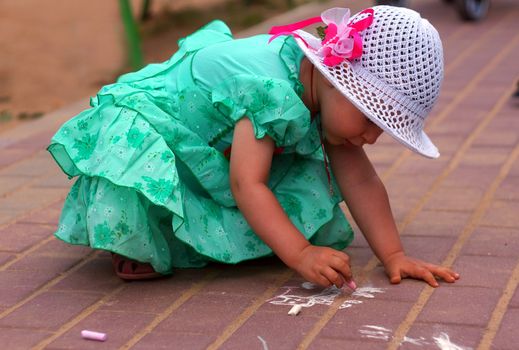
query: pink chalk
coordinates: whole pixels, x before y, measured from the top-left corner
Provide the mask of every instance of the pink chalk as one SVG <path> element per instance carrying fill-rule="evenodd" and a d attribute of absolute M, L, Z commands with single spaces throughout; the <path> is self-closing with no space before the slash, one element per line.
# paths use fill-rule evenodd
<path fill-rule="evenodd" d="M 82 330 L 81 333 L 82 338 L 91 340 L 102 341 L 106 341 L 107 339 L 107 334 L 99 332 L 92 331 L 86 330 Z"/>
<path fill-rule="evenodd" d="M 350 281 L 346 281 L 346 284 L 350 289 L 355 290 L 356 290 L 357 287 L 356 284 L 352 278 Z"/>

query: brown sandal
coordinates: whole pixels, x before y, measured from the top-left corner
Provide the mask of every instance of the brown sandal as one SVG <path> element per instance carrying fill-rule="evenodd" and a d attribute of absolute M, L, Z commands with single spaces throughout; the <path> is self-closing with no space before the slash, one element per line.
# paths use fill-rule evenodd
<path fill-rule="evenodd" d="M 150 263 L 142 263 L 120 255 L 112 252 L 112 264 L 115 272 L 121 279 L 126 280 L 140 280 L 153 279 L 158 278 L 164 276 L 161 274 L 156 272 L 153 268 Z"/>

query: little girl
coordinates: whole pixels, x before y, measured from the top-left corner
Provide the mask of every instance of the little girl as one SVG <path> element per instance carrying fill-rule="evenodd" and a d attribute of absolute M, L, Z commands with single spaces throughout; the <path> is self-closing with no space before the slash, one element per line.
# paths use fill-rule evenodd
<path fill-rule="evenodd" d="M 71 177 L 78 176 L 65 202 L 56 237 L 70 243 L 86 245 L 112 252 L 114 271 L 123 279 L 144 279 L 170 274 L 173 268 L 201 267 L 212 261 L 233 263 L 274 254 L 309 281 L 325 286 L 351 284 L 352 278 L 348 255 L 342 251 L 353 240 L 353 232 L 339 206 L 343 198 L 374 252 L 383 264 L 392 284 L 406 277 L 422 279 L 432 286 L 438 286 L 436 277 L 453 283 L 459 276 L 452 270 L 411 258 L 404 254 L 385 189 L 362 148 L 365 143 L 373 144 L 383 131 L 419 154 L 432 158 L 439 157 L 438 151 L 423 131 L 424 122 L 438 95 L 443 69 L 441 41 L 433 26 L 413 10 L 378 5 L 349 18 L 349 9 L 333 8 L 317 17 L 291 25 L 273 28 L 270 34 L 235 40 L 224 22 L 215 21 L 179 41 L 179 50 L 169 60 L 120 77 L 116 83 L 103 87 L 91 101 L 91 107 L 64 124 L 53 138 L 48 149 L 65 173 Z M 322 20 L 326 26 L 321 39 L 299 29 Z"/>

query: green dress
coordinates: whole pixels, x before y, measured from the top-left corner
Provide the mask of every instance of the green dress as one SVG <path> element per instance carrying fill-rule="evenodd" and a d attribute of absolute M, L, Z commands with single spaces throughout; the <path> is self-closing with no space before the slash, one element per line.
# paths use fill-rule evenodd
<path fill-rule="evenodd" d="M 330 194 L 317 126 L 301 99 L 303 87 L 297 76 L 303 55 L 292 37 L 280 37 L 268 44 L 269 35 L 262 35 L 236 40 L 223 22 L 214 21 L 179 42 L 179 49 L 167 62 L 149 65 L 137 72 L 123 75 L 116 83 L 103 87 L 91 101 L 91 107 L 64 124 L 54 136 L 48 149 L 63 171 L 70 177 L 78 177 L 65 201 L 56 236 L 69 243 L 84 245 L 117 253 L 142 262 L 149 262 L 157 272 L 167 274 L 175 267 L 201 267 L 212 261 L 231 263 L 272 255 L 271 251 L 251 229 L 237 207 L 229 186 L 229 153 L 235 124 L 241 117 L 247 117 L 252 121 L 256 139 L 269 135 L 279 148 L 273 158 L 269 186 L 296 227 L 314 244 L 343 249 L 352 241 L 353 233 L 339 206 L 341 199 L 333 177 L 331 183 L 336 189 Z"/>

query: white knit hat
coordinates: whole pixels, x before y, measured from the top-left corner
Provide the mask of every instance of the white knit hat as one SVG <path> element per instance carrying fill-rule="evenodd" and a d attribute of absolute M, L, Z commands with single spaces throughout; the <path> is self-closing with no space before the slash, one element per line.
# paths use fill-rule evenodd
<path fill-rule="evenodd" d="M 435 28 L 415 11 L 406 8 L 387 6 L 376 6 L 355 15 L 349 21 L 349 9 L 334 8 L 324 12 L 321 16 L 326 24 L 326 18 L 335 17 L 338 22 L 341 16 L 350 27 L 372 15 L 372 24 L 355 34 L 361 38 L 362 50 L 360 57 L 342 60 L 339 64 L 334 65 L 326 64 L 323 56 L 321 39 L 301 30 L 294 31 L 296 41 L 306 56 L 333 85 L 373 122 L 411 150 L 430 158 L 438 158 L 440 153 L 423 130 L 425 120 L 438 97 L 443 74 L 443 53 L 441 41 Z M 351 50 L 351 45 L 343 42 L 342 47 L 349 45 Z"/>

